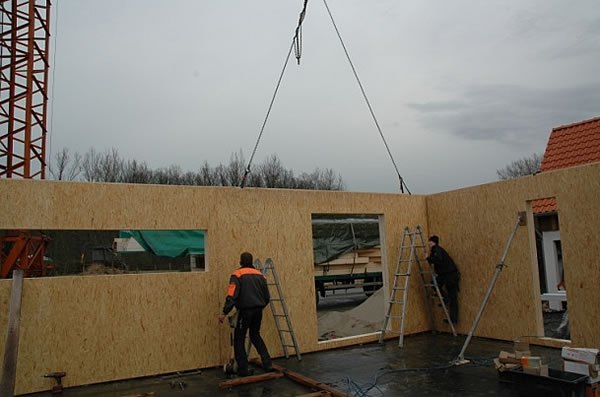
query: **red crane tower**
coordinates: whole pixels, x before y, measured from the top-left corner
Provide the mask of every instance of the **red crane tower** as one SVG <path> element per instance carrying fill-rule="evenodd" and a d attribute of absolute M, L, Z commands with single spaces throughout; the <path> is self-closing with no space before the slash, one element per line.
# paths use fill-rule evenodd
<path fill-rule="evenodd" d="M 50 0 L 0 0 L 1 35 L 0 40 L 0 177 L 32 179 L 36 178 L 45 179 L 46 163 L 46 149 L 49 57 L 50 31 Z M 28 275 L 45 274 L 44 253 L 49 240 L 44 234 L 21 230 L 16 230 L 0 235 L 0 278 L 6 278 L 14 268 L 22 269 Z"/>

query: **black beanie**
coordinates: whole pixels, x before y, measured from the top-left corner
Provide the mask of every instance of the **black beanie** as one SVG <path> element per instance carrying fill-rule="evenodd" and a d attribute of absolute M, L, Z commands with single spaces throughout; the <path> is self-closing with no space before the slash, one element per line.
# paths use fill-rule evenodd
<path fill-rule="evenodd" d="M 439 237 L 436 235 L 432 235 L 429 239 L 429 241 L 431 241 L 435 243 L 437 246 L 439 243 Z"/>
<path fill-rule="evenodd" d="M 243 267 L 253 267 L 253 258 L 251 254 L 247 252 L 245 252 L 241 254 L 240 259 L 240 265 Z"/>

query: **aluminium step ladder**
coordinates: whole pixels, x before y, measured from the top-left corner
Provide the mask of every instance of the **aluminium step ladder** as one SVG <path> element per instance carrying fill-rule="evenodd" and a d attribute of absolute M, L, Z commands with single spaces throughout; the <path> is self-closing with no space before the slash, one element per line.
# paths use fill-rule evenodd
<path fill-rule="evenodd" d="M 269 304 L 272 312 L 277 330 L 280 338 L 284 353 L 286 358 L 289 358 L 291 352 L 287 349 L 293 349 L 298 360 L 302 360 L 296 337 L 292 325 L 286 303 L 284 299 L 279 278 L 273 262 L 271 258 L 267 258 L 263 267 L 259 259 L 255 260 L 255 268 L 261 271 L 267 279 L 267 283 L 271 297 Z M 248 340 L 247 354 L 249 355 L 251 348 L 251 341 Z"/>
<path fill-rule="evenodd" d="M 438 298 L 447 320 L 451 327 L 453 334 L 456 335 L 445 304 L 435 278 L 435 274 L 428 265 L 426 271 L 420 263 L 425 260 L 425 245 L 421 228 L 417 225 L 413 233 L 407 226 L 404 230 L 397 264 L 394 275 L 394 282 L 391 291 L 384 323 L 380 334 L 379 343 L 383 343 L 386 332 L 395 333 L 399 335 L 399 346 L 402 347 L 404 334 L 409 283 L 411 275 L 412 265 L 416 261 L 425 293 L 426 305 L 430 319 L 432 328 L 435 332 L 435 319 L 432 302 L 433 298 Z M 393 324 L 389 321 L 395 318 L 400 318 L 400 329 L 388 329 L 388 325 Z M 393 314 L 395 304 L 400 306 L 400 315 Z M 434 289 L 435 294 L 430 293 L 430 288 Z M 419 257 L 418 248 L 421 252 L 421 258 Z M 431 279 L 428 279 L 427 274 L 431 274 Z"/>

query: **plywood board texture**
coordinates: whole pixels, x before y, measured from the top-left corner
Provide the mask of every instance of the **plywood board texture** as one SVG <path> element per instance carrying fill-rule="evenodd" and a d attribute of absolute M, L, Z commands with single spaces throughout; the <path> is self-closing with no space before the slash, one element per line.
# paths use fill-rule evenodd
<path fill-rule="evenodd" d="M 426 196 L 391 194 L 115 184 L 104 184 L 0 179 L 0 229 L 83 230 L 156 229 L 207 229 L 207 272 L 25 279 L 24 285 L 16 392 L 20 394 L 50 389 L 54 381 L 40 376 L 47 372 L 66 371 L 66 387 L 220 365 L 229 360 L 229 329 L 216 320 L 224 301 L 229 274 L 237 268 L 240 253 L 247 250 L 263 261 L 268 257 L 274 259 L 302 353 L 377 341 L 377 334 L 319 342 L 314 294 L 311 215 L 326 213 L 383 215 L 382 258 L 385 267 L 384 282 L 388 297 L 404 227 L 423 226 L 425 235 L 438 234 L 442 244 L 457 261 L 462 275 L 458 332 L 467 335 L 519 212 L 527 210 L 528 201 L 544 197 L 557 197 L 570 314 L 572 347 L 600 347 L 597 321 L 600 298 L 600 239 L 596 236 L 600 227 L 600 163 Z M 535 289 L 538 276 L 527 225 L 519 228 L 498 282 L 475 335 L 510 340 L 523 335 L 538 335 L 541 319 L 539 288 Z M 406 329 L 407 334 L 429 330 L 420 284 L 410 283 Z M 273 356 L 284 355 L 272 318 L 267 311 L 263 325 L 263 336 Z M 0 280 L 0 341 L 5 336 L 11 280 Z"/>
<path fill-rule="evenodd" d="M 456 331 L 464 334 L 468 333 L 508 240 L 518 212 L 527 210 L 528 201 L 545 197 L 557 197 L 565 276 L 567 284 L 572 346 L 599 347 L 600 343 L 597 320 L 600 310 L 600 289 L 596 288 L 600 280 L 600 240 L 597 235 L 600 225 L 600 210 L 598 198 L 600 194 L 600 164 L 592 164 L 449 192 L 427 196 L 429 232 L 440 236 L 440 245 L 446 248 L 456 261 L 462 274 L 461 289 L 459 294 L 460 320 Z M 509 340 L 522 336 L 540 336 L 541 316 L 537 266 L 532 255 L 529 226 L 520 226 L 506 260 L 507 265 L 500 275 L 475 335 Z"/>
<path fill-rule="evenodd" d="M 372 335 L 319 343 L 315 300 L 311 215 L 317 213 L 382 215 L 384 232 L 382 248 L 383 260 L 390 264 L 383 279 L 390 280 L 397 258 L 403 226 L 426 225 L 426 197 L 390 194 L 171 186 L 86 183 L 0 179 L 0 229 L 83 230 L 156 229 L 206 229 L 207 272 L 81 276 L 27 279 L 24 283 L 16 393 L 21 394 L 51 389 L 54 381 L 40 376 L 48 372 L 67 371 L 63 382 L 67 387 L 221 365 L 227 361 L 230 352 L 228 327 L 217 322 L 223 304 L 230 273 L 238 267 L 240 252 L 247 251 L 263 261 L 269 257 L 273 259 L 282 283 L 282 288 L 302 353 L 376 341 L 378 335 Z M 418 284 L 413 282 L 411 292 L 416 298 L 409 301 L 407 333 L 423 332 L 429 328 Z M 273 356 L 282 356 L 283 352 L 271 315 L 265 311 L 262 333 Z M 11 280 L 0 280 L 0 324 L 6 324 Z M 0 325 L 0 338 L 5 338 L 6 326 Z"/>

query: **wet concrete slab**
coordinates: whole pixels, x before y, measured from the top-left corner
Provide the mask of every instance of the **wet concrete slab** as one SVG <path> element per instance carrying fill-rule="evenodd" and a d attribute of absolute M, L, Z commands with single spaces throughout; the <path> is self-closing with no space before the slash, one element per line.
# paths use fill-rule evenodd
<path fill-rule="evenodd" d="M 457 357 L 465 340 L 464 336 L 453 337 L 448 334 L 422 334 L 404 337 L 404 347 L 398 347 L 398 339 L 389 340 L 382 345 L 376 343 L 303 355 L 300 362 L 295 358 L 274 360 L 276 364 L 326 384 L 353 395 L 376 396 L 514 396 L 518 395 L 514 385 L 500 381 L 492 360 L 501 350 L 512 351 L 512 343 L 473 337 L 464 357 L 473 359 L 471 364 L 458 366 L 450 364 Z M 222 390 L 217 384 L 226 379 L 221 368 L 210 368 L 192 376 L 174 377 L 159 376 L 65 389 L 61 396 L 67 397 L 82 396 L 134 396 L 153 392 L 157 396 L 237 396 L 241 397 L 296 396 L 311 392 L 309 388 L 298 384 L 287 378 L 283 378 Z M 560 349 L 532 346 L 532 354 L 541 356 L 550 368 L 561 369 Z M 49 392 L 27 395 L 31 397 L 51 396 Z M 256 368 L 256 374 L 261 373 L 262 369 Z"/>

